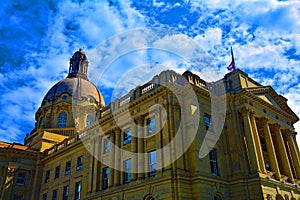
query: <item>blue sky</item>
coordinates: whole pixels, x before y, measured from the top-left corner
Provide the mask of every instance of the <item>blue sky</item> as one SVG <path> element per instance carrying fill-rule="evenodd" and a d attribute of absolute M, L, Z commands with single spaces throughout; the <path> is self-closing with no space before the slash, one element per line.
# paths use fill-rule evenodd
<path fill-rule="evenodd" d="M 0 60 L 0 141 L 17 141 L 22 143 L 24 136 L 34 128 L 34 116 L 45 94 L 52 85 L 64 78 L 67 74 L 69 60 L 73 53 L 80 48 L 84 48 L 88 58 L 92 56 L 99 45 L 117 35 L 121 35 L 125 32 L 143 28 L 159 28 L 177 33 L 181 39 L 184 35 L 201 47 L 221 75 L 227 73 L 226 66 L 231 62 L 230 47 L 233 46 L 237 67 L 244 71 L 257 81 L 264 85 L 270 85 L 280 94 L 288 98 L 288 104 L 294 110 L 296 114 L 300 115 L 300 12 L 300 0 L 287 1 L 269 0 L 240 0 L 222 1 L 218 0 L 180 1 L 90 1 L 80 0 L 69 1 L 17 0 L 1 2 L 0 11 L 0 47 L 1 51 Z M 133 66 L 146 64 L 139 58 L 146 58 L 149 70 L 152 66 L 164 66 L 184 71 L 186 63 L 165 52 L 151 52 L 141 50 L 132 55 L 129 53 L 124 59 L 114 61 L 108 75 L 104 75 L 96 83 L 104 95 L 106 102 L 110 101 L 110 92 L 114 82 L 124 75 L 123 71 L 129 69 L 124 66 Z M 131 89 L 159 71 L 160 67 L 140 79 L 133 79 L 128 83 L 121 83 Z M 300 124 L 296 123 L 296 131 L 300 133 Z M 165 47 L 173 41 L 164 41 Z"/>

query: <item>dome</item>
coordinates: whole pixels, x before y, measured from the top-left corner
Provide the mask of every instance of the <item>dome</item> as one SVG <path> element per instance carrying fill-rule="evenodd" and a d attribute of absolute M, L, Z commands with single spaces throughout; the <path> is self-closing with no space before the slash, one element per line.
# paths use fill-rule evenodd
<path fill-rule="evenodd" d="M 80 49 L 80 50 L 75 52 L 70 60 L 69 67 L 69 72 L 67 77 L 56 84 L 48 91 L 44 98 L 42 102 L 42 106 L 46 104 L 46 102 L 52 102 L 52 105 L 62 94 L 67 93 L 73 99 L 86 101 L 85 100 L 96 102 L 95 103 L 100 106 L 105 106 L 104 100 L 101 94 L 95 85 L 88 80 L 87 75 L 88 65 L 88 61 L 86 56 L 84 52 Z"/>
<path fill-rule="evenodd" d="M 43 102 L 48 101 L 54 101 L 63 94 L 67 93 L 67 94 L 73 98 L 84 100 L 83 99 L 93 98 L 97 103 L 98 104 L 102 106 L 106 106 L 105 105 L 103 97 L 95 85 L 89 81 L 85 79 L 78 77 L 72 77 L 70 78 L 66 78 L 62 80 L 57 83 L 48 91 L 43 100 Z"/>

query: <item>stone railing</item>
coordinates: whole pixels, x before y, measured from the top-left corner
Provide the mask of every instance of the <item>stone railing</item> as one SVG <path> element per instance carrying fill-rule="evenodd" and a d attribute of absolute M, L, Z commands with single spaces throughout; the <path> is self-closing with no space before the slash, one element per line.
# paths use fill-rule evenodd
<path fill-rule="evenodd" d="M 75 134 L 75 130 L 77 129 L 74 128 L 48 128 L 43 130 L 45 131 L 61 135 L 66 136 L 70 136 L 74 134 Z"/>

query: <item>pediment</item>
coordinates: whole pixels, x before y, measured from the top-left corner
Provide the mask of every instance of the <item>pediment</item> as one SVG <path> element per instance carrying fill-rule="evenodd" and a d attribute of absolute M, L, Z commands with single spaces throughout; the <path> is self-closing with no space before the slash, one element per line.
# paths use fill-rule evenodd
<path fill-rule="evenodd" d="M 259 87 L 247 88 L 246 90 L 253 94 L 255 96 L 263 100 L 269 104 L 280 110 L 285 112 L 297 118 L 298 118 L 296 115 L 287 104 L 287 99 L 284 97 L 280 95 L 270 86 L 263 86 Z"/>
<path fill-rule="evenodd" d="M 262 99 L 272 105 L 276 107 L 277 108 L 282 110 L 282 109 L 279 105 L 270 95 L 271 94 L 265 93 L 261 93 L 263 94 L 256 94 L 254 95 Z"/>

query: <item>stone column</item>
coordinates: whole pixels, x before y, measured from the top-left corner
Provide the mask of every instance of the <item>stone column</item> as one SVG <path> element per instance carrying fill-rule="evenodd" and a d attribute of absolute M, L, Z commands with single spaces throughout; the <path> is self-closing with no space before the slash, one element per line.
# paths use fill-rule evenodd
<path fill-rule="evenodd" d="M 263 173 L 266 173 L 266 171 L 264 159 L 261 144 L 260 140 L 256 123 L 255 116 L 254 118 L 255 112 L 251 111 L 253 112 L 250 112 L 250 118 L 252 130 L 254 138 L 257 155 L 257 157 L 259 164 L 259 171 Z"/>
<path fill-rule="evenodd" d="M 290 147 L 292 160 L 295 170 L 297 177 L 294 178 L 300 179 L 300 159 L 298 155 L 298 149 L 297 149 L 293 135 L 291 131 L 287 131 L 286 137 L 287 139 L 287 141 Z"/>
<path fill-rule="evenodd" d="M 261 118 L 261 121 L 263 129 L 266 142 L 266 145 L 270 162 L 272 171 L 275 172 L 276 179 L 280 180 L 280 172 L 278 164 L 276 155 L 273 141 L 269 126 L 267 118 Z"/>
<path fill-rule="evenodd" d="M 116 159 L 115 161 L 116 155 L 114 154 L 116 154 L 114 146 L 115 146 L 115 134 L 112 130 L 110 136 L 110 141 L 111 145 L 109 146 L 113 147 L 111 148 L 110 149 L 110 162 L 108 168 L 109 166 L 109 178 L 108 187 L 112 187 L 114 184 L 114 177 L 115 165 Z"/>
<path fill-rule="evenodd" d="M 250 115 L 250 110 L 246 108 L 240 110 L 241 112 L 244 124 L 244 132 L 247 145 L 247 149 L 249 158 L 250 166 L 250 171 L 254 173 L 261 171 L 260 168 L 258 160 L 257 161 L 258 155 L 255 143 L 255 139 L 251 124 Z"/>
<path fill-rule="evenodd" d="M 184 117 L 180 118 L 181 113 L 181 109 L 180 105 L 176 102 L 177 103 L 173 103 L 172 108 L 173 117 L 172 120 L 174 120 L 173 123 L 173 137 L 175 138 L 179 133 L 177 132 L 183 131 L 182 128 L 182 126 L 186 125 L 183 122 L 183 118 Z M 178 139 L 175 142 L 176 147 L 174 147 L 173 155 L 176 159 L 177 158 L 175 162 L 176 164 L 176 170 L 184 170 L 184 155 L 179 156 L 183 150 L 184 146 L 183 147 L 184 143 L 183 138 Z M 179 124 L 181 124 L 181 126 L 180 128 Z M 181 127 L 181 130 L 180 129 Z"/>
<path fill-rule="evenodd" d="M 282 135 L 280 128 L 280 125 L 276 123 L 272 125 L 275 132 L 275 135 L 277 143 L 278 148 L 276 149 L 280 152 L 279 153 L 281 160 L 280 158 L 280 163 L 283 167 L 284 174 L 288 176 L 290 178 L 291 182 L 294 182 L 294 179 L 293 174 L 291 170 L 291 167 L 289 161 L 288 156 Z"/>
<path fill-rule="evenodd" d="M 95 177 L 93 177 L 95 171 L 97 171 L 94 164 L 96 159 L 95 160 L 94 155 L 91 154 L 87 154 L 86 159 L 88 160 L 89 158 L 88 167 L 91 171 L 92 172 L 88 174 L 88 192 L 92 192 L 94 188 L 94 183 L 93 178 L 97 178 Z M 94 154 L 95 152 L 95 143 L 97 143 L 93 140 L 90 140 L 89 145 L 92 146 L 92 153 Z"/>
<path fill-rule="evenodd" d="M 117 128 L 113 130 L 115 135 L 115 146 L 116 146 L 114 154 L 115 154 L 115 163 L 114 168 L 115 166 L 114 175 L 114 184 L 115 186 L 120 185 L 121 171 L 120 173 L 121 167 L 121 150 L 117 148 L 120 148 L 121 144 L 120 145 L 121 139 L 121 131 Z"/>
<path fill-rule="evenodd" d="M 143 117 L 139 117 L 138 119 L 137 117 L 137 123 L 139 126 L 139 128 L 137 130 L 137 142 L 138 146 L 137 148 L 138 156 L 137 160 L 138 174 L 138 179 L 142 179 L 145 178 L 145 161 L 143 153 L 144 153 L 144 139 L 145 135 L 144 130 L 145 128 L 143 127 L 144 123 L 144 119 Z"/>
<path fill-rule="evenodd" d="M 158 150 L 161 150 L 162 150 L 163 146 L 163 138 L 164 140 L 163 133 L 163 126 L 162 111 L 160 107 L 159 109 L 156 113 L 157 125 L 156 136 L 155 141 L 156 139 L 156 165 L 158 170 L 156 171 L 162 171 L 163 163 L 163 153 L 164 152 L 160 151 L 161 152 L 159 155 Z"/>

